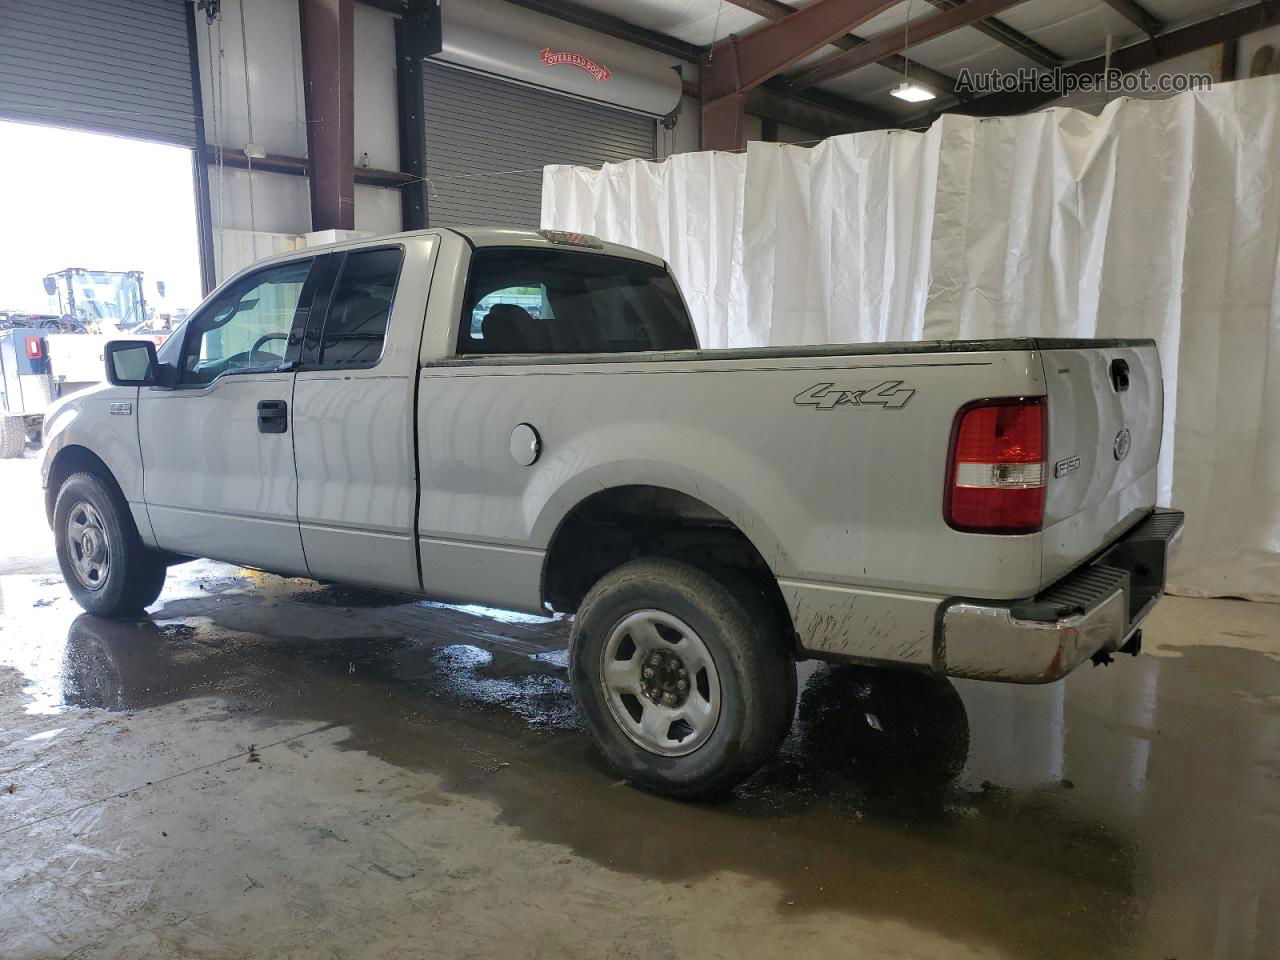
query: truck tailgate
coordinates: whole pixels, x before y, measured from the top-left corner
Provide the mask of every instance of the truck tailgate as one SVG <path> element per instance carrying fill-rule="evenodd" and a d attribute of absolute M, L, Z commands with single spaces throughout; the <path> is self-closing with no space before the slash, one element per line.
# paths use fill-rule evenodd
<path fill-rule="evenodd" d="M 1158 353 L 1154 341 L 1100 341 L 1096 345 L 1055 347 L 1047 340 L 1041 352 L 1048 397 L 1049 473 L 1043 532 L 1042 586 L 1048 586 L 1091 557 L 1146 515 L 1156 503 L 1156 474 L 1163 418 L 1162 378 Z"/>

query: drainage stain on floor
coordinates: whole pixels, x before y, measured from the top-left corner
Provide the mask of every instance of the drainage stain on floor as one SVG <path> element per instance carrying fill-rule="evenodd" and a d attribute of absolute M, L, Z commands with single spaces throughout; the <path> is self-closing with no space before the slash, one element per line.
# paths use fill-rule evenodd
<path fill-rule="evenodd" d="M 41 936 L 58 947 L 97 943 L 98 955 L 164 956 L 175 948 L 249 957 L 271 940 L 244 940 L 240 897 L 266 897 L 262 873 L 307 851 L 310 873 L 339 856 L 347 867 L 326 884 L 294 877 L 277 933 L 290 943 L 314 942 L 291 929 L 308 916 L 328 916 L 344 898 L 366 899 L 363 940 L 340 955 L 376 955 L 397 936 L 475 934 L 520 956 L 550 912 L 592 934 L 580 954 L 616 935 L 617 956 L 694 955 L 733 944 L 740 955 L 891 945 L 903 955 L 1265 957 L 1280 939 L 1280 823 L 1274 801 L 1280 782 L 1280 661 L 1254 650 L 1180 643 L 1172 655 L 1127 658 L 1044 688 L 958 683 L 855 667 L 804 664 L 796 725 L 777 759 L 722 803 L 678 804 L 619 784 L 590 747 L 569 693 L 564 648 L 569 622 L 486 612 L 198 563 L 174 569 L 161 604 L 146 621 L 119 624 L 79 614 L 55 577 L 0 579 L 0 662 L 13 669 L 0 687 L 6 758 L 0 778 L 0 842 L 10 853 L 0 931 L 24 930 L 24 956 L 38 956 Z M 104 872 L 68 852 L 96 831 L 93 850 L 130 849 L 151 805 L 164 823 L 206 839 L 163 863 L 174 890 L 162 891 L 108 856 L 117 884 L 109 894 L 80 879 Z M 192 933 L 159 932 L 163 915 L 210 885 L 218 891 Z M 441 909 L 461 884 L 492 907 L 466 922 Z M 86 899 L 68 925 L 49 912 L 66 890 Z M 312 824 L 301 812 L 347 804 L 338 822 Z M 147 891 L 122 911 L 112 898 L 132 883 Z M 576 953 L 568 934 L 545 932 L 541 945 Z M 286 779 L 268 792 L 250 777 L 274 771 Z M 423 912 L 382 916 L 406 895 Z M 361 876 L 397 885 L 395 894 L 351 883 Z M 102 932 L 112 911 L 139 928 Z M 557 865 L 575 872 L 561 881 L 541 873 Z M 753 922 L 732 920 L 751 903 Z"/>

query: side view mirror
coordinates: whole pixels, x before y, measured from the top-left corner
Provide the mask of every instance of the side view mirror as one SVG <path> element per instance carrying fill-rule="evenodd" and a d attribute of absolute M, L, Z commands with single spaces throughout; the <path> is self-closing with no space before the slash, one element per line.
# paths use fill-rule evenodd
<path fill-rule="evenodd" d="M 49 276 L 43 277 L 43 286 L 47 295 L 54 296 L 57 292 L 57 287 L 56 282 L 53 277 Z"/>
<path fill-rule="evenodd" d="M 166 286 L 165 281 L 161 280 L 156 282 L 156 286 L 158 294 L 163 299 L 166 295 Z"/>
<path fill-rule="evenodd" d="M 155 345 L 150 341 L 117 340 L 108 342 L 104 348 L 104 357 L 107 379 L 110 384 L 118 386 L 150 386 L 156 384 L 158 367 Z"/>

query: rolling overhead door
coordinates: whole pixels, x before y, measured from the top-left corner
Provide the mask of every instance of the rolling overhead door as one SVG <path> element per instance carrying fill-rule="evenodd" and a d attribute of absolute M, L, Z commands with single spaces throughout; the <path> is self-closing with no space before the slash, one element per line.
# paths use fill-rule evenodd
<path fill-rule="evenodd" d="M 196 144 L 186 9 L 182 0 L 0 0 L 0 118 L 84 129 L 187 146 Z"/>
<path fill-rule="evenodd" d="M 655 156 L 655 122 L 653 118 L 429 61 L 424 64 L 425 148 L 428 183 L 428 215 L 432 226 L 491 224 L 535 228 L 540 225 L 542 166 L 563 163 L 592 165 L 634 158 L 650 159 Z"/>

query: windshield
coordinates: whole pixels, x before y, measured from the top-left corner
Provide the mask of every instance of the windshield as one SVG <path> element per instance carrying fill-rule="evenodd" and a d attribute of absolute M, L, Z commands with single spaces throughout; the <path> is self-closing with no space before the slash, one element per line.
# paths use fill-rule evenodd
<path fill-rule="evenodd" d="M 74 316 L 87 326 L 114 327 L 127 330 L 142 325 L 145 315 L 140 273 L 106 271 L 72 270 L 66 274 Z"/>

